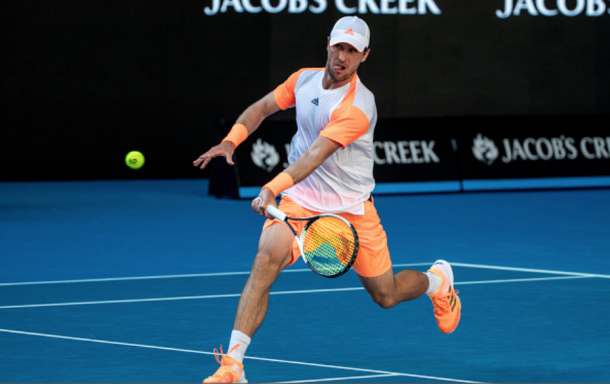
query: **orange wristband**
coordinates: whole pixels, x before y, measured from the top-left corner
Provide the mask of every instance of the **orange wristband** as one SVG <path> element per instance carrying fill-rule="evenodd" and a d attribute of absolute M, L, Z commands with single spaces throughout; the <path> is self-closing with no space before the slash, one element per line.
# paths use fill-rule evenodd
<path fill-rule="evenodd" d="M 294 181 L 291 175 L 286 172 L 280 172 L 275 178 L 265 185 L 262 189 L 268 188 L 276 197 L 283 191 L 293 186 L 294 185 Z"/>
<path fill-rule="evenodd" d="M 233 143 L 236 147 L 240 145 L 243 141 L 247 139 L 248 135 L 248 131 L 246 127 L 240 123 L 236 123 L 232 128 L 228 135 L 221 142 L 229 141 Z"/>

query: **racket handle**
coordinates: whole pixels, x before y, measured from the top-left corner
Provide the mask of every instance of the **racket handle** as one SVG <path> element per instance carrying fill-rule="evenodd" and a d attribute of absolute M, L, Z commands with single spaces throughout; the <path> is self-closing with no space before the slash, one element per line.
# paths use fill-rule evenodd
<path fill-rule="evenodd" d="M 285 221 L 287 216 L 287 215 L 277 208 L 271 205 L 267 206 L 267 213 L 271 216 L 282 221 Z"/>

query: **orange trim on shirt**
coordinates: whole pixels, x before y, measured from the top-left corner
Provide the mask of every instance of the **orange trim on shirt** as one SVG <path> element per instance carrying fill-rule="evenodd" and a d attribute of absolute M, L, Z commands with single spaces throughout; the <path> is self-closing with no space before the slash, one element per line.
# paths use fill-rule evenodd
<path fill-rule="evenodd" d="M 325 137 L 334 141 L 341 145 L 343 149 L 348 145 L 356 140 L 367 132 L 370 126 L 370 122 L 367 116 L 361 109 L 351 106 L 348 111 L 344 112 L 345 116 L 332 121 L 327 125 L 325 129 L 320 132 L 319 136 Z"/>
<path fill-rule="evenodd" d="M 307 70 L 314 71 L 321 71 L 325 68 L 304 68 L 294 73 L 283 83 L 278 86 L 273 92 L 276 103 L 280 108 L 280 109 L 284 110 L 295 105 L 296 101 L 295 90 L 297 81 L 300 74 Z"/>
<path fill-rule="evenodd" d="M 334 141 L 340 144 L 345 148 L 349 144 L 353 142 L 367 132 L 370 125 L 370 121 L 364 112 L 359 108 L 353 106 L 355 94 L 357 76 L 354 76 L 350 83 L 350 87 L 343 99 L 340 106 L 334 110 L 331 116 L 331 122 L 320 132 L 319 136 L 325 137 Z"/>

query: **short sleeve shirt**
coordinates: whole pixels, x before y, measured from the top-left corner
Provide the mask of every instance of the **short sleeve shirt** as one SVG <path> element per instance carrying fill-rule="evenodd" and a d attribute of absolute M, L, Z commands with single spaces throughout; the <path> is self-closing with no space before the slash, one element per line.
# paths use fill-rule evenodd
<path fill-rule="evenodd" d="M 274 90 L 275 101 L 281 109 L 296 107 L 296 120 L 298 129 L 291 142 L 291 149 L 288 160 L 292 163 L 308 150 L 317 137 L 322 136 L 334 141 L 342 146 L 307 178 L 299 183 L 283 192 L 304 207 L 317 212 L 347 212 L 355 214 L 364 214 L 363 202 L 367 200 L 375 186 L 373 175 L 373 135 L 377 117 L 374 95 L 361 82 L 357 75 L 351 82 L 338 89 L 323 89 L 324 68 L 306 68 L 294 73 L 282 84 Z"/>

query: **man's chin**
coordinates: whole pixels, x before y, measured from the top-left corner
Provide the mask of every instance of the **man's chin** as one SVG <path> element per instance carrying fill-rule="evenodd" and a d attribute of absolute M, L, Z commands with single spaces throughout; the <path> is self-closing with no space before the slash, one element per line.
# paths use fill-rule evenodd
<path fill-rule="evenodd" d="M 329 71 L 329 72 L 331 79 L 332 79 L 336 82 L 341 82 L 346 80 L 350 78 L 352 74 L 348 74 L 346 73 L 339 75 L 335 72 L 332 70 Z"/>

